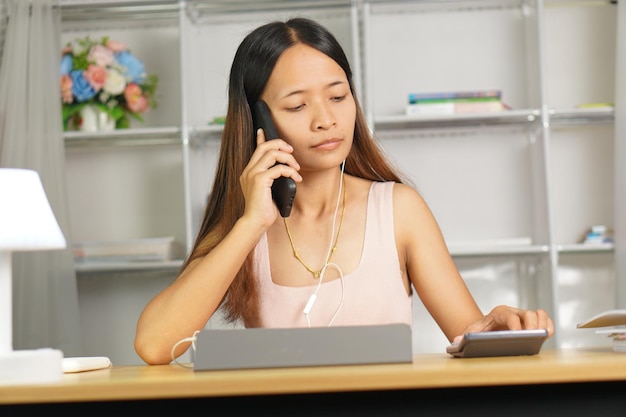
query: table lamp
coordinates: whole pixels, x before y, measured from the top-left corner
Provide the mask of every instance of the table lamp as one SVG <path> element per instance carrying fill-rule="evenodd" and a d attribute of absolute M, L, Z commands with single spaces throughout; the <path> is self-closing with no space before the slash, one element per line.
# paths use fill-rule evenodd
<path fill-rule="evenodd" d="M 30 384 L 54 382 L 61 380 L 63 375 L 62 364 L 63 355 L 60 350 L 45 348 L 30 350 L 13 350 L 12 317 L 12 251 L 34 251 L 66 248 L 66 242 L 48 201 L 38 173 L 27 169 L 0 168 L 0 384 Z"/>

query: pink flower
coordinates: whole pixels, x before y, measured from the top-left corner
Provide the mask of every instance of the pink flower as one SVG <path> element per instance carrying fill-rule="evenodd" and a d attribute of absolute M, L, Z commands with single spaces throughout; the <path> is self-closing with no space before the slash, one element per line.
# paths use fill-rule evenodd
<path fill-rule="evenodd" d="M 132 83 L 127 85 L 124 94 L 129 109 L 134 112 L 139 113 L 143 112 L 148 109 L 149 104 L 147 99 L 142 93 L 142 89 L 136 84 Z"/>
<path fill-rule="evenodd" d="M 106 67 L 114 62 L 114 56 L 113 51 L 103 45 L 97 44 L 90 49 L 87 59 L 91 62 L 93 62 L 97 65 L 102 67 Z"/>
<path fill-rule="evenodd" d="M 141 113 L 147 110 L 149 104 L 148 101 L 145 96 L 139 96 L 134 99 L 134 100 L 127 103 L 130 110 L 136 113 Z"/>
<path fill-rule="evenodd" d="M 90 64 L 87 70 L 83 72 L 83 76 L 84 76 L 95 91 L 99 91 L 104 85 L 106 80 L 106 71 L 103 67 L 96 65 Z"/>
<path fill-rule="evenodd" d="M 123 43 L 118 41 L 108 39 L 106 43 L 106 47 L 110 49 L 110 50 L 114 52 L 118 52 L 125 51 L 127 48 L 126 44 Z"/>
<path fill-rule="evenodd" d="M 65 74 L 61 76 L 61 85 L 62 99 L 63 103 L 72 103 L 73 101 L 72 86 L 72 81 L 71 77 L 67 74 Z"/>

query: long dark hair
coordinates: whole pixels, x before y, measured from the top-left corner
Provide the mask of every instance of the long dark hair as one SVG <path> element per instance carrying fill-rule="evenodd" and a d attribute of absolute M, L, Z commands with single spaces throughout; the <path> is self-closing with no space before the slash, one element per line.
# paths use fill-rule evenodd
<path fill-rule="evenodd" d="M 336 39 L 326 28 L 312 20 L 299 17 L 282 22 L 276 21 L 262 25 L 248 34 L 237 49 L 231 68 L 229 84 L 228 107 L 214 182 L 201 226 L 192 251 L 182 268 L 186 267 L 190 261 L 208 254 L 228 233 L 239 218 L 243 215 L 245 202 L 239 183 L 239 177 L 247 164 L 256 146 L 251 115 L 251 107 L 260 97 L 278 59 L 285 50 L 296 44 L 305 44 L 318 50 L 337 62 L 345 72 L 357 106 L 353 146 L 346 160 L 345 173 L 375 181 L 390 181 L 401 182 L 401 178 L 386 159 L 371 135 L 355 94 L 350 65 L 345 53 Z M 221 306 L 227 320 L 233 322 L 241 320 L 246 327 L 256 327 L 260 326 L 258 314 L 258 293 L 254 274 L 253 253 L 250 253 L 229 288 Z"/>

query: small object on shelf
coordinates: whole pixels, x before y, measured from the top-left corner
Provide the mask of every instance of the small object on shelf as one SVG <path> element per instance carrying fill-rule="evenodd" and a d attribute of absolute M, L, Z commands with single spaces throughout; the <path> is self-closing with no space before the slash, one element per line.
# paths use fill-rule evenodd
<path fill-rule="evenodd" d="M 129 116 L 143 123 L 142 113 L 157 106 L 155 95 L 159 77 L 146 73 L 143 62 L 133 55 L 125 44 L 105 37 L 95 41 L 88 36 L 77 40 L 63 48 L 60 66 L 60 79 L 62 106 L 62 116 L 64 131 L 72 127 L 79 130 L 95 131 L 101 126 L 110 129 L 111 123 L 95 123 L 100 120 L 89 113 L 83 115 L 83 110 L 89 106 L 96 108 L 102 113 L 107 114 L 113 121 L 115 128 L 128 128 L 130 124 Z"/>
<path fill-rule="evenodd" d="M 111 131 L 115 130 L 115 121 L 108 112 L 105 111 L 94 105 L 87 105 L 82 108 L 79 113 L 80 117 L 80 130 L 88 132 L 101 131 Z"/>
<path fill-rule="evenodd" d="M 501 90 L 484 90 L 482 91 L 438 92 L 434 93 L 415 93 L 409 94 L 406 110 L 406 115 L 425 115 L 448 114 L 473 113 L 484 113 L 499 112 L 509 108 L 501 100 Z"/>
<path fill-rule="evenodd" d="M 595 225 L 590 227 L 586 233 L 582 243 L 587 244 L 600 244 L 613 243 L 613 236 L 612 231 L 604 225 Z"/>
<path fill-rule="evenodd" d="M 209 125 L 224 125 L 225 123 L 225 116 L 215 116 L 209 123 Z"/>
<path fill-rule="evenodd" d="M 577 105 L 577 108 L 582 109 L 586 109 L 593 108 L 597 109 L 598 108 L 609 108 L 613 109 L 614 105 L 613 103 L 605 102 L 596 102 L 592 103 L 585 103 Z"/>
<path fill-rule="evenodd" d="M 413 104 L 421 102 L 429 102 L 439 100 L 447 100 L 470 99 L 474 98 L 492 99 L 501 100 L 501 90 L 476 90 L 474 91 L 461 91 L 443 92 L 421 93 L 413 93 L 409 94 L 409 104 Z"/>
<path fill-rule="evenodd" d="M 76 262 L 84 263 L 93 262 L 125 262 L 168 261 L 182 258 L 183 253 L 182 246 L 171 237 L 163 237 L 161 238 L 145 238 L 125 240 L 109 241 L 91 241 L 77 242 L 72 245 L 74 257 Z"/>

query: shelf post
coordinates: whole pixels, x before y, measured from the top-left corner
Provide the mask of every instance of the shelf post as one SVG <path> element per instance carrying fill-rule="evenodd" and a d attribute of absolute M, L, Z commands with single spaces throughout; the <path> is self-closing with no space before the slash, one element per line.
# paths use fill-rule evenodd
<path fill-rule="evenodd" d="M 623 4 L 617 4 L 618 13 L 616 49 L 615 110 L 614 153 L 614 248 L 616 287 L 616 307 L 621 308 L 626 308 L 626 144 L 625 140 L 626 130 L 626 86 L 626 78 L 623 73 L 626 69 L 626 9 Z"/>

